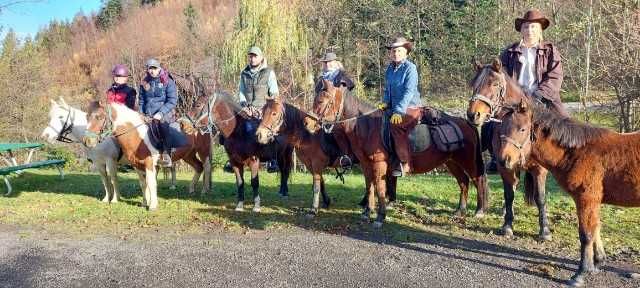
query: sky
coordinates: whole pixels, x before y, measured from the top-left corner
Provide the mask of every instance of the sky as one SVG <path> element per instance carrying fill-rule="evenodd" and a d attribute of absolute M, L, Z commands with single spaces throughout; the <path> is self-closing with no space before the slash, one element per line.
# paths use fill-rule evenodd
<path fill-rule="evenodd" d="M 4 10 L 0 11 L 0 25 L 2 28 L 1 35 L 4 36 L 11 27 L 21 39 L 30 35 L 31 37 L 35 36 L 39 29 L 45 26 L 52 20 L 68 20 L 73 18 L 78 12 L 82 11 L 88 15 L 93 11 L 98 11 L 101 5 L 101 0 L 44 0 L 40 1 L 33 1 L 14 5 Z M 12 1 L 10 0 L 0 0 L 0 5 Z"/>

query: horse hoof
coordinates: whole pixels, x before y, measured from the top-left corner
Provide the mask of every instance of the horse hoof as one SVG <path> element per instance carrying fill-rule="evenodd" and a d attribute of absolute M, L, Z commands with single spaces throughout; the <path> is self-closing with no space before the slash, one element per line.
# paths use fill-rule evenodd
<path fill-rule="evenodd" d="M 466 213 L 466 212 L 467 211 L 458 209 L 454 212 L 454 216 L 457 217 L 464 217 Z"/>
<path fill-rule="evenodd" d="M 370 218 L 369 214 L 363 213 L 360 218 L 362 219 L 360 220 L 366 221 L 370 220 Z"/>
<path fill-rule="evenodd" d="M 376 229 L 378 229 L 382 228 L 383 224 L 383 222 L 377 221 L 376 220 L 373 224 L 373 228 Z"/>
<path fill-rule="evenodd" d="M 118 203 L 118 201 L 119 200 L 115 199 L 109 202 L 112 204 Z"/>
<path fill-rule="evenodd" d="M 237 207 L 236 205 L 235 211 L 240 212 L 244 211 L 244 204 L 241 200 L 239 203 L 238 201 Z"/>
<path fill-rule="evenodd" d="M 176 190 L 176 185 L 171 185 L 169 188 L 169 190 Z"/>
<path fill-rule="evenodd" d="M 508 227 L 503 227 L 499 232 L 499 234 L 507 238 L 512 238 L 514 234 L 512 228 Z"/>
<path fill-rule="evenodd" d="M 483 218 L 485 215 L 486 214 L 482 211 L 476 211 L 475 215 L 473 216 L 476 218 Z"/>
<path fill-rule="evenodd" d="M 550 234 L 543 234 L 538 236 L 538 240 L 541 242 L 547 242 L 552 240 L 552 235 Z"/>
<path fill-rule="evenodd" d="M 316 217 L 316 213 L 312 212 L 310 212 L 306 214 L 305 217 L 307 220 L 311 220 L 315 218 Z"/>
<path fill-rule="evenodd" d="M 582 276 L 579 276 L 575 277 L 571 278 L 573 279 L 568 280 L 567 285 L 571 287 L 581 287 L 585 285 L 584 280 Z"/>
<path fill-rule="evenodd" d="M 155 206 L 150 206 L 146 209 L 150 212 L 152 212 L 157 210 L 158 208 Z"/>
<path fill-rule="evenodd" d="M 279 194 L 281 199 L 286 201 L 287 199 L 288 201 L 288 195 L 285 195 Z"/>
<path fill-rule="evenodd" d="M 251 210 L 256 213 L 260 213 L 261 211 L 261 207 L 255 207 Z"/>
<path fill-rule="evenodd" d="M 387 203 L 387 204 L 385 208 L 386 208 L 386 211 L 391 211 L 395 210 L 395 206 L 394 202 L 391 202 Z"/>
<path fill-rule="evenodd" d="M 104 198 L 100 201 L 104 203 L 109 203 L 109 202 L 108 198 Z"/>

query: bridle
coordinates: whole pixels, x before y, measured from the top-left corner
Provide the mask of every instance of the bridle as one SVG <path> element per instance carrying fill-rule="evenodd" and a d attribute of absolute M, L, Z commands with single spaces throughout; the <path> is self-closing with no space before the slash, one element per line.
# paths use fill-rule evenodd
<path fill-rule="evenodd" d="M 531 145 L 535 140 L 534 132 L 533 131 L 533 127 L 530 127 L 529 132 L 529 136 L 521 143 L 510 137 L 504 134 L 504 126 L 502 126 L 500 130 L 500 134 L 499 136 L 502 143 L 510 144 L 514 146 L 518 151 L 520 155 L 519 164 L 521 166 L 523 166 L 525 162 L 525 152 L 524 150 L 527 145 Z M 514 113 L 513 108 L 509 113 Z"/>
<path fill-rule="evenodd" d="M 268 131 L 267 136 L 267 137 L 272 138 L 278 136 L 281 128 L 286 125 L 285 121 L 286 115 L 286 108 L 284 104 L 278 103 L 276 103 L 282 107 L 282 112 L 278 114 L 276 121 L 273 121 L 270 126 L 263 125 L 264 120 L 263 122 L 262 120 L 260 126 L 267 130 Z"/>
<path fill-rule="evenodd" d="M 474 93 L 474 95 L 470 98 L 469 102 L 480 101 L 486 104 L 490 109 L 490 120 L 499 120 L 495 118 L 496 113 L 504 106 L 506 90 L 506 81 L 505 77 L 504 72 L 500 72 L 499 82 L 499 89 L 496 95 L 492 95 L 497 99 L 493 100 L 492 98 L 479 93 Z M 491 69 L 489 68 L 483 68 L 486 69 Z"/>
<path fill-rule="evenodd" d="M 336 95 L 336 89 L 334 89 L 333 94 L 329 96 L 330 101 L 325 105 L 320 114 L 320 116 L 315 116 L 320 123 L 321 128 L 323 129 L 325 133 L 331 133 L 336 124 L 341 123 L 340 117 L 341 118 L 344 106 L 344 96 L 346 95 L 342 94 L 341 97 L 340 105 L 334 113 L 334 121 L 324 121 L 325 116 L 324 116 L 329 108 L 334 106 L 336 101 L 335 97 Z M 328 93 L 328 89 L 322 90 L 326 93 Z"/>
<path fill-rule="evenodd" d="M 61 108 L 68 111 L 67 116 L 65 120 L 62 125 L 62 127 L 60 131 L 56 131 L 56 129 L 50 125 L 48 125 L 48 127 L 55 131 L 58 135 L 57 134 L 56 140 L 64 143 L 71 143 L 75 142 L 73 139 L 69 138 L 69 135 L 72 131 L 74 126 L 75 116 L 75 111 L 61 107 L 59 108 Z"/>

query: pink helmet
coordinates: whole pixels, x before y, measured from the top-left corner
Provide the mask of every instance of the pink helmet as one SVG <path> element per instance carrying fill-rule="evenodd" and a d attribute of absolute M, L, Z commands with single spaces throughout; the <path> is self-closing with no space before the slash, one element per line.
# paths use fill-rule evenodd
<path fill-rule="evenodd" d="M 127 77 L 129 76 L 129 72 L 127 66 L 123 64 L 117 64 L 113 67 L 112 72 L 112 76 L 123 77 Z"/>

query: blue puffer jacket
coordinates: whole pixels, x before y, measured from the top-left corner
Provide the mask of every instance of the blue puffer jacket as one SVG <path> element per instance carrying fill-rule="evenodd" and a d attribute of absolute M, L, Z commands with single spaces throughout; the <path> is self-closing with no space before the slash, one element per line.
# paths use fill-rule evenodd
<path fill-rule="evenodd" d="M 167 73 L 163 70 L 161 72 L 159 77 L 154 78 L 149 75 L 144 79 L 140 89 L 139 107 L 141 112 L 149 116 L 152 116 L 158 112 L 162 113 L 164 121 L 173 122 L 173 112 L 178 100 L 175 81 L 169 77 Z"/>

